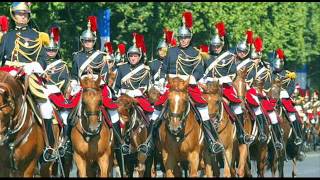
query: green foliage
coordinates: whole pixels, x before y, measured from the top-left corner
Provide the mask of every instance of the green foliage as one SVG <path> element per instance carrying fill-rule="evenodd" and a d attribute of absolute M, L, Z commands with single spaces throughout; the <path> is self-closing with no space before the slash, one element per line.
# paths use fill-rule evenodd
<path fill-rule="evenodd" d="M 270 52 L 278 48 L 283 48 L 289 62 L 289 66 L 291 70 L 295 70 L 305 63 L 312 64 L 311 70 L 318 71 L 320 63 L 316 63 L 320 55 L 320 3 L 292 2 L 97 2 L 93 3 L 75 2 L 59 2 L 35 3 L 32 3 L 32 21 L 38 26 L 41 31 L 47 31 L 50 26 L 54 23 L 58 24 L 61 28 L 62 39 L 61 52 L 62 56 L 71 64 L 72 53 L 79 50 L 80 45 L 79 38 L 81 32 L 85 30 L 87 16 L 92 15 L 97 15 L 98 9 L 111 8 L 111 40 L 115 42 L 124 42 L 131 46 L 132 42 L 132 32 L 144 33 L 147 44 L 148 57 L 154 56 L 156 46 L 159 40 L 162 36 L 163 30 L 166 27 L 172 30 L 176 33 L 182 21 L 181 15 L 186 10 L 193 12 L 193 37 L 194 45 L 208 44 L 214 32 L 214 23 L 221 21 L 225 23 L 230 41 L 231 46 L 235 46 L 237 42 L 244 38 L 245 32 L 250 27 L 254 32 L 254 36 L 258 35 L 262 37 L 264 44 L 264 52 Z M 5 15 L 9 16 L 9 7 L 11 3 L 5 2 L 0 4 L 0 15 Z"/>

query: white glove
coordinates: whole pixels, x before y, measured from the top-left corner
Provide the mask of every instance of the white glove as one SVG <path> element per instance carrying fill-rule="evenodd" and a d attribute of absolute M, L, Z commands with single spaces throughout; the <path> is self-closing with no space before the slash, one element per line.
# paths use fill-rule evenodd
<path fill-rule="evenodd" d="M 44 72 L 43 68 L 42 67 L 38 62 L 33 62 L 26 64 L 23 68 L 24 72 L 28 75 L 33 74 L 31 73 L 36 73 L 43 74 Z"/>
<path fill-rule="evenodd" d="M 163 78 L 159 79 L 159 87 L 160 93 L 164 91 L 165 91 L 165 80 L 166 79 Z"/>
<path fill-rule="evenodd" d="M 78 93 L 81 89 L 81 87 L 76 80 L 71 80 L 70 84 L 71 90 L 71 91 L 70 95 L 73 96 Z"/>

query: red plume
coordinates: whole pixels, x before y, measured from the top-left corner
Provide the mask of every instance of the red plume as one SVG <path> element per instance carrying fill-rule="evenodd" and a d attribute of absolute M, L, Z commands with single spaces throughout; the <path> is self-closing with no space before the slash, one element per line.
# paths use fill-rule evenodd
<path fill-rule="evenodd" d="M 200 49 L 203 53 L 204 52 L 208 53 L 209 51 L 209 46 L 205 45 L 200 45 Z"/>
<path fill-rule="evenodd" d="M 285 56 L 284 53 L 284 51 L 280 48 L 279 47 L 276 51 L 277 54 L 280 60 L 281 58 L 283 60 Z"/>
<path fill-rule="evenodd" d="M 256 52 L 261 52 L 263 47 L 263 42 L 261 38 L 259 37 L 257 37 L 254 42 L 254 47 L 255 45 Z"/>
<path fill-rule="evenodd" d="M 125 44 L 122 43 L 118 45 L 118 47 L 120 54 L 121 55 L 125 54 L 126 48 Z"/>
<path fill-rule="evenodd" d="M 140 47 L 142 51 L 144 53 L 146 53 L 146 48 L 144 40 L 144 36 L 140 34 L 136 34 L 136 45 L 139 49 Z"/>
<path fill-rule="evenodd" d="M 3 32 L 7 32 L 9 29 L 9 22 L 7 17 L 5 16 L 0 16 L 0 23 L 1 29 L 0 30 Z"/>
<path fill-rule="evenodd" d="M 218 22 L 220 23 L 215 24 L 216 29 L 217 28 L 219 36 L 221 37 L 225 36 L 226 32 L 225 27 L 223 22 Z"/>
<path fill-rule="evenodd" d="M 89 16 L 88 18 L 88 22 L 89 20 L 91 24 L 91 31 L 96 32 L 97 32 L 97 17 L 95 16 Z"/>
<path fill-rule="evenodd" d="M 185 12 L 184 11 L 183 16 L 185 20 L 185 24 L 187 28 L 192 28 L 193 24 L 192 13 L 190 12 Z"/>
<path fill-rule="evenodd" d="M 246 31 L 247 39 L 247 43 L 249 44 L 253 44 L 253 31 L 249 30 Z"/>
<path fill-rule="evenodd" d="M 60 32 L 58 27 L 52 27 L 50 31 L 50 34 L 53 33 L 53 38 L 56 44 L 57 43 L 60 41 Z"/>
<path fill-rule="evenodd" d="M 105 47 L 107 51 L 110 55 L 113 53 L 112 43 L 110 42 L 106 42 L 105 45 Z"/>
<path fill-rule="evenodd" d="M 174 47 L 177 45 L 176 39 L 174 37 L 171 42 L 171 46 Z"/>
<path fill-rule="evenodd" d="M 165 32 L 166 34 L 166 43 L 170 44 L 172 42 L 173 38 L 173 31 L 167 31 Z"/>

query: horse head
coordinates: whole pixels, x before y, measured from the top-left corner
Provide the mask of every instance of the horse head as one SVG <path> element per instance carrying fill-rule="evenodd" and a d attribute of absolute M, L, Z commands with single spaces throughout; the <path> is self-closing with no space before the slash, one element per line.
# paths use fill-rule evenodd
<path fill-rule="evenodd" d="M 190 106 L 189 102 L 189 98 L 187 89 L 189 84 L 189 78 L 185 81 L 179 78 L 180 77 L 176 77 L 174 78 L 169 78 L 168 82 L 170 87 L 169 91 L 168 100 L 168 107 L 169 111 L 168 124 L 169 131 L 174 135 L 178 135 L 179 132 L 183 129 L 185 125 L 185 121 L 186 117 L 188 114 Z"/>
<path fill-rule="evenodd" d="M 81 79 L 80 83 L 82 88 L 83 88 L 82 96 L 82 100 L 81 117 L 82 117 L 80 121 L 85 120 L 84 123 L 84 130 L 88 132 L 86 133 L 89 135 L 95 135 L 99 133 L 101 129 L 102 122 L 101 115 L 100 107 L 102 104 L 101 90 L 100 86 L 101 76 L 99 76 L 97 80 L 94 80 L 93 77 L 86 77 L 82 79 Z"/>
<path fill-rule="evenodd" d="M 160 91 L 158 90 L 153 86 L 149 89 L 148 93 L 148 97 L 150 101 L 151 104 L 154 104 L 158 99 L 160 95 Z"/>
<path fill-rule="evenodd" d="M 117 100 L 118 108 L 118 112 L 121 119 L 125 124 L 126 126 L 125 130 L 128 126 L 129 125 L 131 120 L 132 120 L 131 116 L 135 113 L 136 113 L 134 109 L 134 108 L 138 103 L 135 99 L 125 94 L 123 95 L 121 95 Z"/>
<path fill-rule="evenodd" d="M 220 106 L 219 105 L 221 101 L 222 95 L 221 97 L 222 92 L 219 90 L 221 90 L 219 86 L 219 82 L 217 81 L 211 81 L 213 82 L 208 82 L 205 84 L 201 85 L 201 87 L 203 90 L 203 92 L 204 96 L 208 103 L 208 109 L 210 113 L 210 116 L 214 116 L 215 113 L 218 112 Z"/>
<path fill-rule="evenodd" d="M 16 127 L 15 127 L 18 122 L 18 120 L 15 116 L 15 115 L 20 107 L 19 103 L 21 103 L 21 99 L 22 92 L 21 88 L 14 78 L 9 74 L 10 73 L 0 71 L 0 78 L 1 76 L 0 85 L 0 145 L 4 143 L 8 139 L 10 134 L 16 130 Z"/>
<path fill-rule="evenodd" d="M 244 68 L 239 69 L 236 74 L 236 78 L 234 82 L 235 88 L 237 91 L 239 97 L 242 98 L 245 96 L 246 88 L 246 84 L 245 80 L 247 75 L 248 69 L 248 67 L 244 67 Z"/>

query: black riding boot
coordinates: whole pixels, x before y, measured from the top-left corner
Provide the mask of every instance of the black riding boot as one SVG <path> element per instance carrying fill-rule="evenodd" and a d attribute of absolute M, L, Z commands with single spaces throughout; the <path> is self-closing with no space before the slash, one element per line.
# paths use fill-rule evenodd
<path fill-rule="evenodd" d="M 114 136 L 115 137 L 114 141 L 114 145 L 116 158 L 117 161 L 120 169 L 121 175 L 121 177 L 123 177 L 123 173 L 124 171 L 122 163 L 123 163 L 122 158 L 122 153 L 121 144 L 122 146 L 121 139 L 121 134 L 120 121 L 115 122 L 117 123 L 112 123 L 112 127 Z"/>
<path fill-rule="evenodd" d="M 296 145 L 300 145 L 303 141 L 302 142 L 302 137 L 301 128 L 299 123 L 298 120 L 296 120 L 292 122 L 293 126 L 293 129 L 294 127 L 296 133 L 295 134 L 296 137 L 295 138 L 294 142 Z"/>
<path fill-rule="evenodd" d="M 217 142 L 218 138 L 218 134 L 216 130 L 212 125 L 210 121 L 211 120 L 206 120 L 208 121 L 203 121 L 204 134 L 208 144 L 209 151 L 214 154 L 217 153 L 221 152 L 224 148 L 224 146 L 219 142 Z"/>
<path fill-rule="evenodd" d="M 277 122 L 277 124 L 272 124 L 272 127 L 275 134 L 275 148 L 280 150 L 283 149 L 282 139 L 283 138 L 282 135 L 282 131 L 280 126 Z"/>
<path fill-rule="evenodd" d="M 140 151 L 148 155 L 150 155 L 154 148 L 154 142 L 156 129 L 158 128 L 157 126 L 158 122 L 157 124 L 154 120 L 151 120 L 150 123 L 149 127 L 148 136 L 145 143 L 144 144 L 146 145 L 141 145 L 139 149 L 137 150 Z"/>
<path fill-rule="evenodd" d="M 54 137 L 52 126 L 52 123 L 53 119 L 43 119 L 45 128 L 46 128 L 47 137 L 49 145 L 49 147 L 46 147 L 46 149 L 51 148 L 53 149 L 54 145 L 55 142 Z M 46 160 L 50 160 L 55 158 L 55 155 L 54 155 L 52 150 L 45 150 L 44 155 L 44 156 Z"/>
<path fill-rule="evenodd" d="M 259 135 L 258 139 L 260 143 L 265 143 L 267 141 L 267 137 L 265 133 L 265 119 L 263 115 L 264 114 L 259 114 L 261 115 L 258 115 L 256 119 L 258 124 L 259 130 Z"/>
<path fill-rule="evenodd" d="M 245 135 L 245 133 L 243 127 L 243 121 L 244 123 L 243 116 L 243 112 L 242 114 L 238 114 L 237 116 L 237 120 L 235 122 L 236 127 L 236 131 L 237 137 L 239 144 L 248 144 L 252 143 L 253 140 L 250 135 Z"/>

